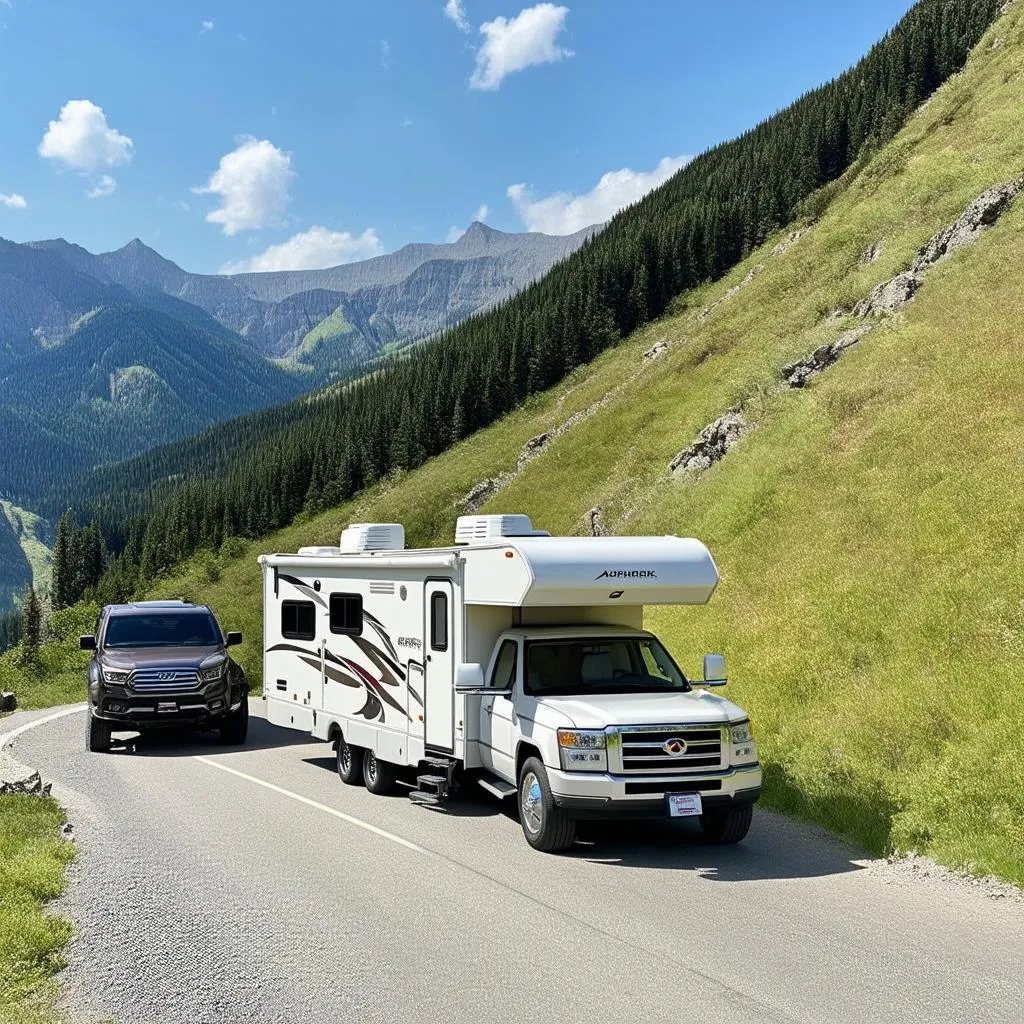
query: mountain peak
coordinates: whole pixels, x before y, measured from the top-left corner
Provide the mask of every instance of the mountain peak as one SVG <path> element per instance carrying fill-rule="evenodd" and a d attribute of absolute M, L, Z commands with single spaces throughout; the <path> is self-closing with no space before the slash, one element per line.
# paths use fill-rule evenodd
<path fill-rule="evenodd" d="M 468 227 L 464 233 L 461 239 L 475 239 L 488 240 L 504 233 L 487 226 L 486 224 L 475 219 Z"/>

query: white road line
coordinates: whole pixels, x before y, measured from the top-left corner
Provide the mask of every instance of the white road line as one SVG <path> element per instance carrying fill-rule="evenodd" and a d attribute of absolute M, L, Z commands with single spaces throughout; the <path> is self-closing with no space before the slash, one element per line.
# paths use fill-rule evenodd
<path fill-rule="evenodd" d="M 0 752 L 17 738 L 24 733 L 41 726 L 68 716 L 84 711 L 87 705 L 83 703 L 64 709 L 44 717 L 25 724 L 8 732 L 0 734 Z"/>
<path fill-rule="evenodd" d="M 259 778 L 237 770 L 204 756 L 195 756 L 194 759 L 206 765 L 231 774 L 349 823 L 413 851 L 431 856 L 435 854 L 422 847 L 401 837 L 333 808 Z"/>

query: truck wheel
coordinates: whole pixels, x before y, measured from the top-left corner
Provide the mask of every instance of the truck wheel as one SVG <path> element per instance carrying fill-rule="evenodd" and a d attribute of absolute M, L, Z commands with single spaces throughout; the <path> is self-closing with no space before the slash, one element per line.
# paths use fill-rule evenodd
<path fill-rule="evenodd" d="M 398 775 L 397 767 L 387 762 L 378 759 L 371 749 L 365 749 L 363 756 L 362 767 L 365 784 L 367 790 L 377 795 L 385 795 L 392 791 Z"/>
<path fill-rule="evenodd" d="M 521 825 L 527 842 L 535 849 L 547 852 L 557 852 L 571 847 L 575 839 L 576 823 L 567 813 L 554 802 L 544 766 L 538 758 L 532 757 L 526 760 L 521 768 L 518 793 Z"/>
<path fill-rule="evenodd" d="M 753 804 L 747 804 L 727 811 L 717 811 L 707 812 L 700 816 L 700 823 L 705 837 L 712 842 L 718 844 L 734 844 L 740 842 L 748 833 L 753 818 Z"/>
<path fill-rule="evenodd" d="M 354 786 L 360 785 L 363 781 L 363 752 L 360 748 L 351 746 L 345 741 L 343 735 L 339 734 L 336 747 L 337 755 L 337 771 L 343 783 Z"/>
<path fill-rule="evenodd" d="M 85 740 L 85 750 L 92 752 L 109 752 L 111 745 L 111 722 L 94 717 L 91 710 L 87 708 L 86 713 Z"/>
<path fill-rule="evenodd" d="M 248 699 L 244 696 L 240 707 L 235 711 L 229 713 L 220 726 L 220 739 L 222 743 L 230 745 L 240 745 L 245 743 L 247 737 L 248 723 L 249 718 Z"/>

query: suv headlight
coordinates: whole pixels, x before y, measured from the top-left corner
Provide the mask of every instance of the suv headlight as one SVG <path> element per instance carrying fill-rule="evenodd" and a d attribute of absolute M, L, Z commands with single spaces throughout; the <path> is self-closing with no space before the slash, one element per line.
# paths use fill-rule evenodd
<path fill-rule="evenodd" d="M 757 760 L 757 753 L 753 738 L 753 733 L 749 720 L 730 725 L 729 729 L 732 748 L 732 763 L 749 763 Z"/>
<path fill-rule="evenodd" d="M 227 664 L 228 663 L 224 662 L 212 667 L 200 669 L 199 674 L 200 678 L 203 683 L 215 682 L 221 679 L 225 672 Z"/>
<path fill-rule="evenodd" d="M 562 729 L 557 732 L 562 769 L 568 771 L 607 771 L 606 734 L 601 730 L 570 730 Z"/>
<path fill-rule="evenodd" d="M 130 670 L 117 670 L 104 667 L 101 670 L 103 679 L 106 683 L 118 685 L 123 685 L 127 684 L 130 674 Z"/>

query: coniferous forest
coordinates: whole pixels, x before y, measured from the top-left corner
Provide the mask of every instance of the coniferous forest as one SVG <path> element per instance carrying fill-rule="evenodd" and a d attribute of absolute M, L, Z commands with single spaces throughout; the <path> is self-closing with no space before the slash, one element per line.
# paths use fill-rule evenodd
<path fill-rule="evenodd" d="M 278 408 L 250 415 L 77 481 L 41 510 L 52 518 L 71 503 L 80 522 L 96 523 L 106 549 L 115 553 L 98 591 L 106 600 L 125 595 L 201 547 L 216 547 L 231 536 L 255 537 L 287 523 L 300 511 L 334 505 L 394 470 L 412 468 L 504 414 L 666 310 L 669 301 L 688 288 L 720 276 L 794 216 L 814 216 L 814 194 L 900 128 L 910 112 L 958 69 L 1000 8 L 1002 0 L 922 0 L 856 66 L 738 138 L 703 153 L 652 194 L 617 215 L 601 233 L 527 289 L 495 309 L 475 317 L 363 379 Z M 66 526 L 64 534 L 98 550 L 100 535 Z M 68 564 L 83 560 L 73 553 L 64 556 Z"/>

